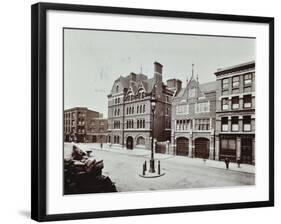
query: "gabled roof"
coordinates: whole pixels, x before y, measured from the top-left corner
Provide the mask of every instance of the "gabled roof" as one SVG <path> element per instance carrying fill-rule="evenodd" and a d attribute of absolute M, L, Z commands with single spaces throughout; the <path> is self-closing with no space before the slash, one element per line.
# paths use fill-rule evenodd
<path fill-rule="evenodd" d="M 146 75 L 142 74 L 137 74 L 131 73 L 131 74 L 125 77 L 124 76 L 120 76 L 119 78 L 115 80 L 114 84 L 115 86 L 117 82 L 118 83 L 120 84 L 120 89 L 119 91 L 121 91 L 121 89 L 127 88 L 128 90 L 130 89 L 132 90 L 134 94 L 136 94 L 140 86 L 144 87 L 145 91 L 149 93 L 150 92 L 151 92 L 155 83 L 155 79 L 153 78 L 148 79 Z M 112 88 L 111 92 L 113 92 L 115 90 Z"/>
<path fill-rule="evenodd" d="M 190 80 L 185 88 L 183 88 L 176 94 L 175 98 L 188 98 L 188 89 L 189 91 L 190 87 L 199 86 L 199 90 L 198 92 L 199 96 L 197 97 L 201 97 L 205 95 L 203 94 L 208 92 L 215 91 L 216 91 L 216 81 L 209 82 L 201 84 L 198 85 L 198 83 L 195 79 L 191 80 Z"/>

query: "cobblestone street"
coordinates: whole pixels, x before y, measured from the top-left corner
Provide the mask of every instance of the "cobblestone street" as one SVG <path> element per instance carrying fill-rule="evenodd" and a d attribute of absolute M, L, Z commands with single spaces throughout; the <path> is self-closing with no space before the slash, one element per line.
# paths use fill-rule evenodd
<path fill-rule="evenodd" d="M 101 150 L 99 145 L 93 144 L 78 144 L 78 146 L 85 150 L 93 150 L 92 155 L 98 159 L 102 159 L 104 162 L 103 174 L 110 177 L 115 184 L 119 192 L 132 191 L 160 190 L 171 189 L 203 188 L 206 187 L 221 187 L 234 186 L 253 185 L 255 181 L 254 167 L 252 166 L 242 164 L 240 170 L 236 168 L 237 164 L 230 164 L 230 170 L 225 169 L 223 162 L 220 162 L 208 160 L 205 162 L 201 159 L 192 159 L 181 156 L 176 156 L 165 154 L 155 154 L 155 160 L 160 160 L 162 172 L 166 172 L 164 176 L 156 178 L 143 178 L 138 175 L 142 173 L 142 165 L 145 161 L 149 162 L 150 154 L 150 150 L 128 150 L 120 148 L 109 148 L 106 144 Z M 71 144 L 66 143 L 64 153 L 66 158 L 71 153 Z M 237 170 L 231 170 L 233 168 Z"/>

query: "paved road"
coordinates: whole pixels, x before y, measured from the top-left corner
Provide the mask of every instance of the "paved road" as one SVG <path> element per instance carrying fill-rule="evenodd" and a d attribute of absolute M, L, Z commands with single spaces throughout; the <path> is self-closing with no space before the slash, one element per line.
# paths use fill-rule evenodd
<path fill-rule="evenodd" d="M 221 169 L 208 167 L 209 166 L 204 165 L 204 162 L 195 164 L 184 158 L 179 156 L 167 156 L 164 158 L 160 158 L 162 170 L 165 174 L 164 176 L 157 178 L 143 178 L 138 175 L 142 173 L 142 165 L 146 159 L 148 165 L 149 163 L 149 151 L 147 155 L 138 155 L 114 152 L 103 149 L 102 151 L 97 149 L 93 151 L 93 155 L 98 158 L 104 160 L 104 165 L 103 174 L 109 176 L 116 184 L 118 191 L 122 192 L 127 191 L 161 190 L 170 189 L 184 189 L 191 188 L 214 187 L 239 186 L 246 185 L 253 185 L 255 182 L 255 174 L 246 173 Z M 65 150 L 66 152 L 70 150 L 69 146 L 65 145 Z"/>

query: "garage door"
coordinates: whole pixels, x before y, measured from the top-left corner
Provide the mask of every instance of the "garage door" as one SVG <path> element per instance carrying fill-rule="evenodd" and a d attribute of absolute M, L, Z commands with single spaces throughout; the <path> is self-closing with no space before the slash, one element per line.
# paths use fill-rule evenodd
<path fill-rule="evenodd" d="M 177 144 L 176 153 L 177 155 L 188 156 L 188 154 L 189 140 L 187 138 L 181 137 L 179 138 L 177 138 Z"/>
<path fill-rule="evenodd" d="M 205 159 L 209 158 L 209 140 L 205 138 L 197 138 L 195 141 L 195 157 L 200 158 L 207 158 Z"/>

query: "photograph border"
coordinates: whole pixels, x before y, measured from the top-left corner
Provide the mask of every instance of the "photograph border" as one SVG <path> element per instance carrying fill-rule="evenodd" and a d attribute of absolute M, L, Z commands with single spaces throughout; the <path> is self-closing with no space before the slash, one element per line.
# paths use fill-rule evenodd
<path fill-rule="evenodd" d="M 108 217 L 173 213 L 198 211 L 230 209 L 262 207 L 274 206 L 274 18 L 270 17 L 262 17 L 203 13 L 144 9 L 97 6 L 48 3 L 39 3 L 32 5 L 31 16 L 31 95 L 31 157 L 31 173 L 32 177 L 31 184 L 31 218 L 38 221 L 47 221 L 79 219 Z M 47 154 L 46 150 L 47 140 L 46 136 L 47 130 L 47 90 L 46 83 L 47 79 L 46 75 L 47 65 L 46 47 L 47 39 L 47 10 L 82 12 L 87 13 L 104 13 L 130 15 L 151 16 L 175 18 L 203 19 L 208 20 L 263 23 L 269 25 L 269 184 L 269 200 L 261 201 L 234 203 L 228 203 L 205 205 L 182 206 L 170 207 L 148 208 L 121 210 L 58 214 L 47 214 L 46 186 L 47 178 L 46 162 Z"/>

